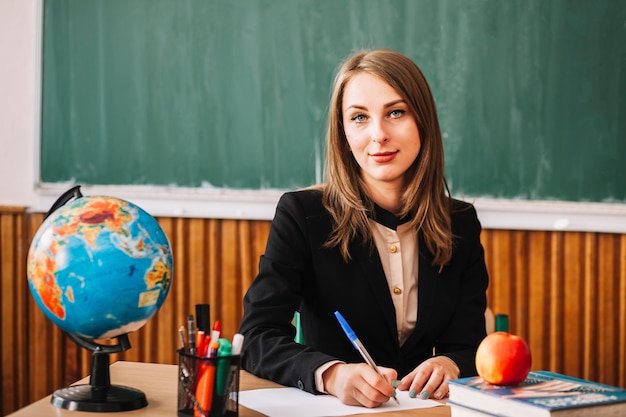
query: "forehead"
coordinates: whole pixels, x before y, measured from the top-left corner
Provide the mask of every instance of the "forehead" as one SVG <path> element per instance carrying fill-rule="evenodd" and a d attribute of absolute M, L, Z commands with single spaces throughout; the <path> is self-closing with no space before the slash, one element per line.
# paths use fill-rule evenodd
<path fill-rule="evenodd" d="M 344 90 L 342 107 L 345 108 L 352 105 L 366 105 L 383 104 L 403 98 L 393 87 L 380 77 L 364 72 L 359 72 L 350 78 L 345 85 Z"/>

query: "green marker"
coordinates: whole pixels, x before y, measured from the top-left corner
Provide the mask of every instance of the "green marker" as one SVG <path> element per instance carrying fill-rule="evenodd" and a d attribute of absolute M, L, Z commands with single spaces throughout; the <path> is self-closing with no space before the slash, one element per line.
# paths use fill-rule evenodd
<path fill-rule="evenodd" d="M 217 362 L 216 369 L 214 395 L 214 400 L 211 415 L 221 416 L 223 408 L 227 399 L 227 393 L 230 371 L 230 358 L 225 358 L 231 356 L 232 348 L 231 342 L 225 338 L 219 338 L 218 340 L 219 346 L 216 361 Z"/>

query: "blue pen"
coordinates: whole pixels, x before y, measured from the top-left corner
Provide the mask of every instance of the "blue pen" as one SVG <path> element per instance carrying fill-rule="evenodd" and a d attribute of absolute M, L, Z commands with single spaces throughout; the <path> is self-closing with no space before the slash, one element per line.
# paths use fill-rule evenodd
<path fill-rule="evenodd" d="M 371 357 L 350 326 L 342 315 L 339 311 L 335 311 L 335 315 L 346 335 L 351 342 L 364 359 L 378 374 L 382 376 L 377 366 L 374 361 Z M 399 404 L 398 399 L 394 396 L 394 400 Z"/>

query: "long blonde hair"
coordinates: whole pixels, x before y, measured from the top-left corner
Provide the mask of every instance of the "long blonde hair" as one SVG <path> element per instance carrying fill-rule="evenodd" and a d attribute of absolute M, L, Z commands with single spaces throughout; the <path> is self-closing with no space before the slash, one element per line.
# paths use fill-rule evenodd
<path fill-rule="evenodd" d="M 330 105 L 327 136 L 326 184 L 323 188 L 323 202 L 333 219 L 333 230 L 327 243 L 328 247 L 339 247 L 345 261 L 350 260 L 349 243 L 355 239 L 360 240 L 363 245 L 373 241 L 369 226 L 369 220 L 375 204 L 367 194 L 360 173 L 360 169 L 349 148 L 343 127 L 342 104 L 345 86 L 355 74 L 365 72 L 379 77 L 395 89 L 407 103 L 417 122 L 421 141 L 421 148 L 418 156 L 405 175 L 406 185 L 402 198 L 399 217 L 412 216 L 411 226 L 421 233 L 426 247 L 434 256 L 433 264 L 442 268 L 452 257 L 452 240 L 449 191 L 444 172 L 444 154 L 440 128 L 434 100 L 427 82 L 421 71 L 413 61 L 401 53 L 384 50 L 361 51 L 354 54 L 345 61 L 338 71 L 334 81 Z"/>

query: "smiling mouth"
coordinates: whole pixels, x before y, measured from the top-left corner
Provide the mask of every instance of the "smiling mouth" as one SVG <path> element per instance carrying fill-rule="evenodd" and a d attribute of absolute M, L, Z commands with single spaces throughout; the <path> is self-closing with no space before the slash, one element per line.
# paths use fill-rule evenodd
<path fill-rule="evenodd" d="M 370 157 L 376 162 L 381 163 L 388 162 L 395 158 L 397 154 L 397 152 L 381 152 L 379 153 L 371 154 Z"/>

